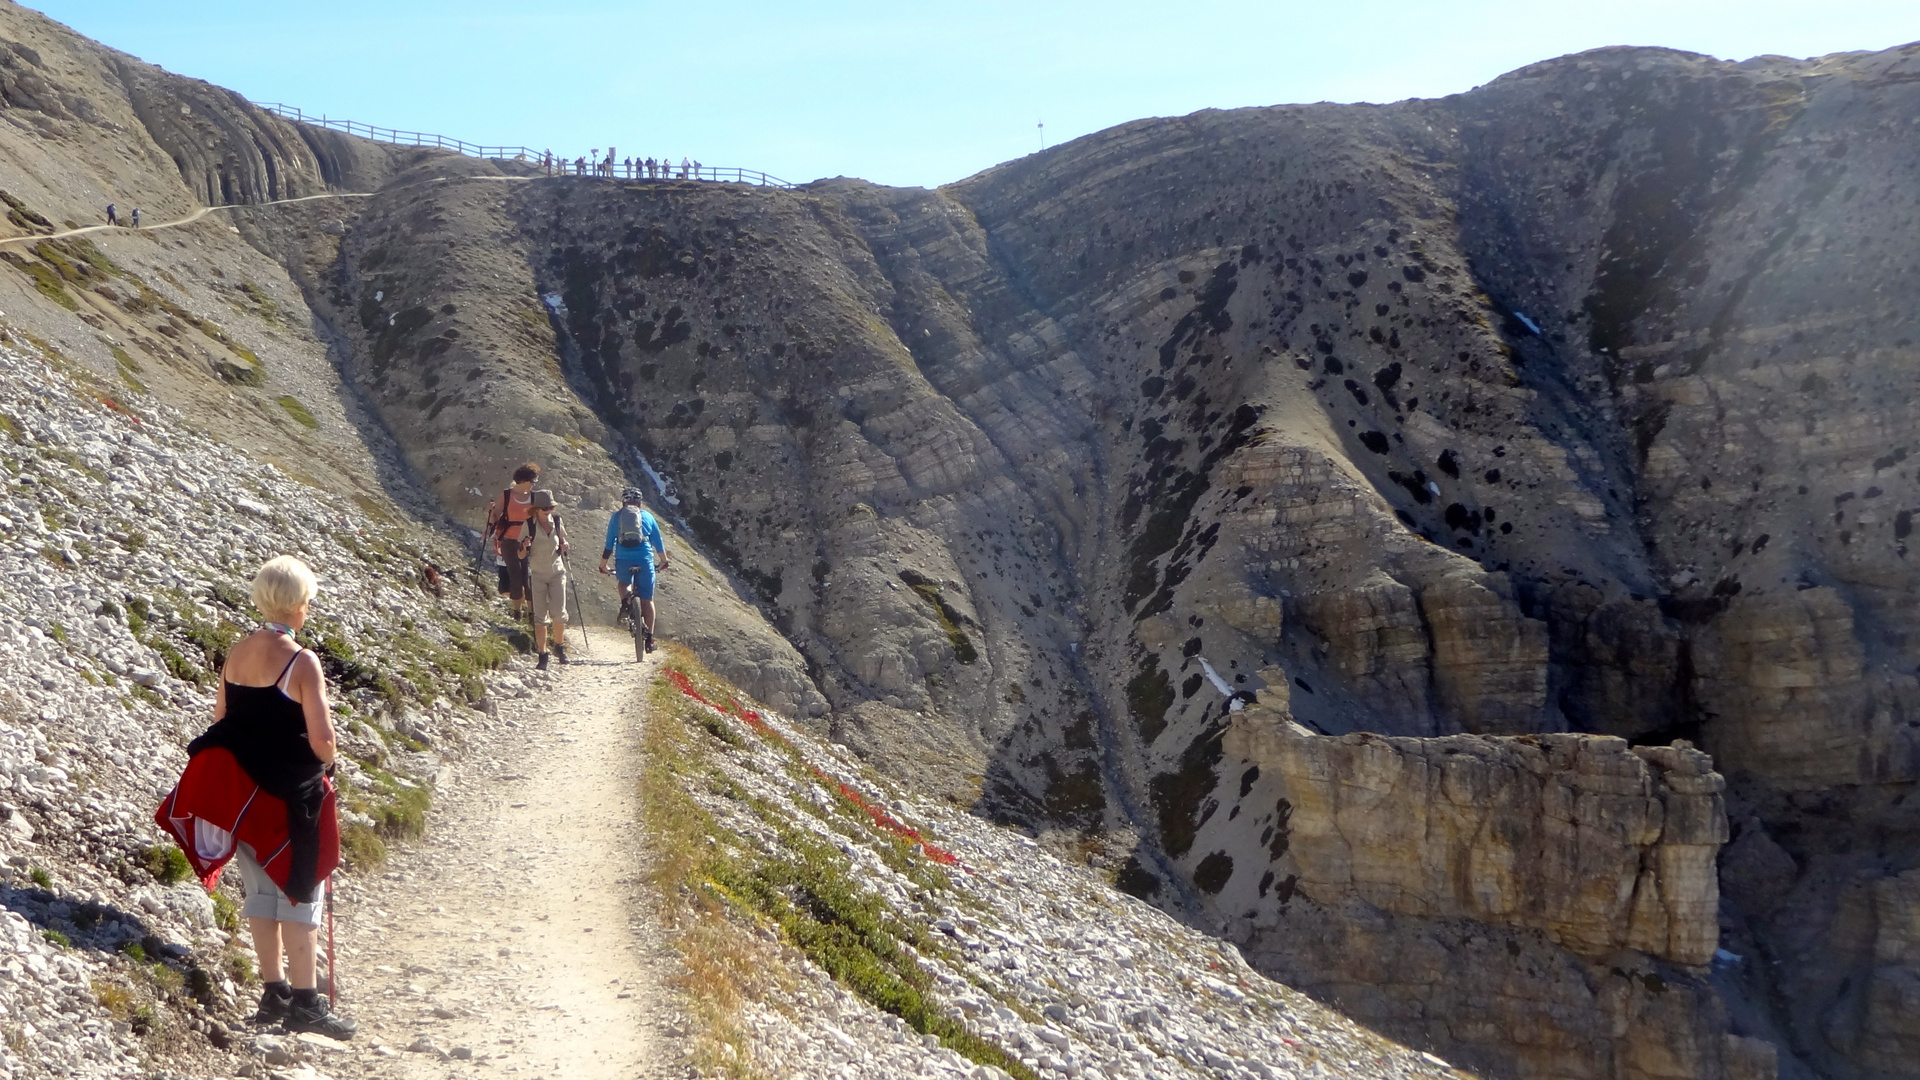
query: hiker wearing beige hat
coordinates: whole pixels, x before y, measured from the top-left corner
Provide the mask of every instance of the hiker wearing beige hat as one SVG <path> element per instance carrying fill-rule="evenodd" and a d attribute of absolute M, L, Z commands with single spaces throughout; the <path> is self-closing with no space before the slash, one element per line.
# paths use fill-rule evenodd
<path fill-rule="evenodd" d="M 565 642 L 567 572 L 564 559 L 569 550 L 566 533 L 560 516 L 554 509 L 553 491 L 543 489 L 531 491 L 530 515 L 520 539 L 520 555 L 526 562 L 538 669 L 547 670 L 549 663 L 548 641 L 550 620 L 553 653 L 563 665 L 569 663 Z"/>

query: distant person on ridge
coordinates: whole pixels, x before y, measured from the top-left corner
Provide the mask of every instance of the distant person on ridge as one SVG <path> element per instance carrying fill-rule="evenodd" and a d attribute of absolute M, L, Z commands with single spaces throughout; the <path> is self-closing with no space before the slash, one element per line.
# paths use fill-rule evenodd
<path fill-rule="evenodd" d="M 106 207 L 106 211 L 107 223 L 111 226 L 118 225 L 116 204 L 110 203 Z"/>
<path fill-rule="evenodd" d="M 701 162 L 695 160 L 692 165 L 692 178 L 696 180 L 700 179 Z"/>
<path fill-rule="evenodd" d="M 607 529 L 605 545 L 598 567 L 600 574 L 609 573 L 609 560 L 614 559 L 614 573 L 620 589 L 622 616 L 640 619 L 644 627 L 645 647 L 650 653 L 654 648 L 656 610 L 654 605 L 656 556 L 659 570 L 667 569 L 670 564 L 660 529 L 653 515 L 642 507 L 644 496 L 638 488 L 629 487 L 623 493 L 623 506 L 612 516 Z"/>
<path fill-rule="evenodd" d="M 679 179 L 687 179 L 690 171 L 691 163 L 689 158 L 684 155 L 680 164 Z"/>
<path fill-rule="evenodd" d="M 132 227 L 137 229 L 141 227 L 141 210 L 137 207 L 132 211 L 131 218 L 131 223 Z"/>
<path fill-rule="evenodd" d="M 518 549 L 521 557 L 527 562 L 535 648 L 538 654 L 537 669 L 546 670 L 548 666 L 548 621 L 552 623 L 552 651 L 562 664 L 569 664 L 564 637 L 567 613 L 565 603 L 567 583 L 565 560 L 569 547 L 565 529 L 559 514 L 554 512 L 554 496 L 552 490 L 536 490 L 531 493 L 531 516 L 525 525 Z"/>
<path fill-rule="evenodd" d="M 491 506 L 489 511 L 488 530 L 494 541 L 494 550 L 502 557 L 507 573 L 509 599 L 514 617 L 518 619 L 526 608 L 528 588 L 526 558 L 520 554 L 519 543 L 525 523 L 531 515 L 532 489 L 540 474 L 540 467 L 531 461 L 518 466 L 512 476 L 512 483 Z"/>

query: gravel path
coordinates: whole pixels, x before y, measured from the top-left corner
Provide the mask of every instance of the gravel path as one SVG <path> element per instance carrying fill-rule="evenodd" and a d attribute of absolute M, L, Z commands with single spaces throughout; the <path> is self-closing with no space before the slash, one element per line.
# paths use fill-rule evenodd
<path fill-rule="evenodd" d="M 448 795 L 432 814 L 428 839 L 393 859 L 382 874 L 349 887 L 340 897 L 341 1011 L 360 1020 L 361 1034 L 348 1048 L 320 1053 L 312 1065 L 333 1077 L 434 1078 L 471 1075 L 476 1064 L 496 1075 L 574 1080 L 622 1080 L 685 1075 L 662 975 L 672 962 L 644 900 L 635 757 L 645 716 L 644 688 L 655 665 L 632 663 L 625 636 L 611 629 L 592 631 L 600 660 L 577 651 L 575 665 L 529 676 L 530 694 L 502 705 L 510 733 L 478 751 L 439 785 Z"/>

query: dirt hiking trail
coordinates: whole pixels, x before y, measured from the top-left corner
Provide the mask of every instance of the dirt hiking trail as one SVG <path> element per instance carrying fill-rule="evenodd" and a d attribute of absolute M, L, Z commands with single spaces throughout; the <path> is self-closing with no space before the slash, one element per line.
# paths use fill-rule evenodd
<path fill-rule="evenodd" d="M 426 185 L 464 181 L 522 183 L 535 178 L 516 176 L 464 176 L 460 177 L 437 177 L 406 184 L 394 185 L 380 192 L 328 192 L 294 198 L 247 203 L 233 203 L 200 207 L 186 216 L 162 222 L 144 223 L 138 226 L 105 223 L 66 229 L 44 234 L 31 234 L 0 238 L 0 245 L 61 240 L 72 237 L 100 233 L 119 235 L 134 235 L 194 224 L 215 211 L 247 210 L 324 200 L 371 198 L 384 193 L 396 192 Z"/>
<path fill-rule="evenodd" d="M 638 755 L 646 711 L 645 690 L 658 660 L 635 663 L 627 633 L 590 627 L 594 651 L 581 650 L 577 628 L 569 632 L 575 664 L 526 675 L 530 695 L 502 701 L 502 716 L 520 726 L 477 748 L 440 787 L 426 837 L 341 894 L 337 908 L 342 1012 L 360 1022 L 359 1036 L 340 1049 L 322 1046 L 312 1065 L 327 1076 L 420 1080 L 488 1074 L 524 1080 L 637 1080 L 686 1075 L 672 996 L 663 984 L 672 964 L 644 894 L 645 844 L 639 820 Z"/>

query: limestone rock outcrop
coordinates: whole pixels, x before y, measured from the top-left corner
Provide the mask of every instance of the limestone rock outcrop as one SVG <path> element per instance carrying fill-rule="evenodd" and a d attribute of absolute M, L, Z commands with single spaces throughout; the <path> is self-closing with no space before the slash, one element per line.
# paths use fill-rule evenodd
<path fill-rule="evenodd" d="M 1234 860 L 1242 889 L 1217 893 L 1228 910 L 1259 899 L 1249 870 L 1264 864 L 1306 898 L 1335 907 L 1354 899 L 1386 912 L 1430 918 L 1464 918 L 1541 933 L 1580 956 L 1597 960 L 1625 948 L 1683 965 L 1705 965 L 1719 942 L 1716 858 L 1728 835 L 1722 781 L 1703 752 L 1666 747 L 1633 747 L 1614 737 L 1561 734 L 1495 738 L 1465 735 L 1431 739 L 1388 738 L 1362 733 L 1339 737 L 1314 736 L 1260 708 L 1240 711 L 1223 737 L 1227 761 L 1246 762 L 1241 800 L 1254 807 L 1285 802 L 1287 809 L 1269 815 L 1274 837 L 1266 847 L 1285 854 L 1246 867 Z M 1196 852 L 1216 837 L 1203 827 Z"/>
<path fill-rule="evenodd" d="M 1631 746 L 1615 737 L 1566 734 L 1416 738 L 1313 735 L 1262 702 L 1233 714 L 1221 736 L 1220 786 L 1208 794 L 1186 863 L 1209 908 L 1257 964 L 1314 989 L 1366 1021 L 1492 1073 L 1622 1078 L 1772 1075 L 1726 1024 L 1721 1004 L 1704 974 L 1720 942 L 1717 856 L 1728 834 L 1723 780 L 1697 749 Z"/>

